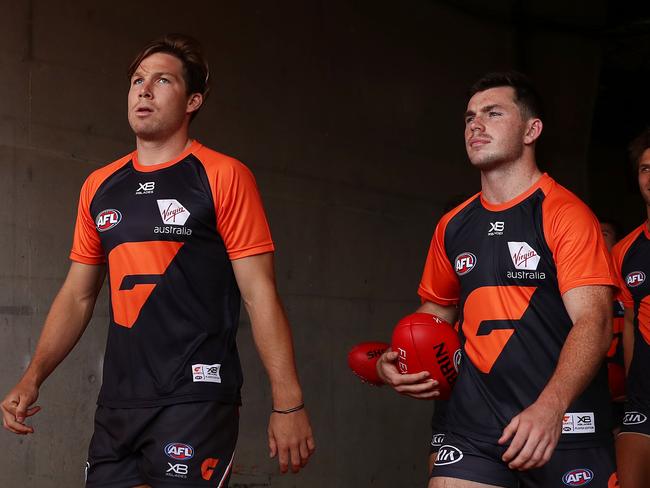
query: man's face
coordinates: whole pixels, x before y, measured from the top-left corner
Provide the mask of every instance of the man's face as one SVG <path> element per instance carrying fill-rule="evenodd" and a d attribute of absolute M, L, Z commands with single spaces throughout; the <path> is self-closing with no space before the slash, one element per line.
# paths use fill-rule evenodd
<path fill-rule="evenodd" d="M 612 224 L 605 222 L 600 222 L 601 233 L 602 233 L 605 242 L 608 249 L 610 252 L 612 248 L 616 243 L 616 232 Z"/>
<path fill-rule="evenodd" d="M 524 149 L 524 137 L 526 129 L 526 124 L 515 101 L 515 90 L 511 87 L 495 87 L 474 94 L 468 103 L 465 115 L 465 141 L 467 154 L 472 164 L 482 170 L 488 170 L 498 166 L 503 162 L 513 161 L 521 157 Z"/>
<path fill-rule="evenodd" d="M 650 207 L 650 148 L 644 151 L 641 156 L 639 160 L 638 169 L 638 179 L 640 191 L 646 205 Z"/>
<path fill-rule="evenodd" d="M 143 140 L 163 140 L 169 138 L 181 128 L 185 122 L 188 113 L 194 110 L 190 106 L 192 97 L 187 95 L 185 82 L 183 78 L 183 66 L 181 61 L 174 56 L 164 53 L 154 53 L 143 60 L 132 76 L 128 97 L 128 120 L 136 136 Z"/>

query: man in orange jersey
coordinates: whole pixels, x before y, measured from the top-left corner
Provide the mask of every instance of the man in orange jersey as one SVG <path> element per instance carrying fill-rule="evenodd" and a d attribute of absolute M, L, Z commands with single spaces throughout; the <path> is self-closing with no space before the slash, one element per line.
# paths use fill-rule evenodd
<path fill-rule="evenodd" d="M 650 412 L 650 377 L 648 373 L 650 362 L 650 208 L 650 129 L 647 129 L 630 144 L 630 152 L 638 177 L 639 188 L 646 206 L 647 218 L 643 223 L 619 242 L 614 248 L 612 253 L 614 264 L 620 284 L 620 297 L 624 306 L 624 326 L 623 335 L 624 355 L 627 374 L 627 398 L 622 428 L 616 439 L 617 461 L 619 468 L 621 488 L 642 488 L 650 486 Z"/>
<path fill-rule="evenodd" d="M 537 168 L 534 147 L 542 131 L 539 98 L 527 78 L 517 73 L 493 73 L 482 78 L 472 87 L 465 115 L 465 145 L 471 163 L 480 170 L 482 191 L 443 216 L 435 230 L 419 289 L 422 304 L 418 311 L 436 314 L 452 324 L 458 317 L 463 353 L 459 374 L 446 413 L 445 445 L 440 446 L 431 476 L 429 488 L 540 487 L 586 484 L 603 488 L 615 480 L 606 374 L 601 365 L 611 337 L 610 312 L 613 281 L 610 262 L 596 218 L 580 200 Z M 385 352 L 377 364 L 381 377 L 399 392 L 417 398 L 436 398 L 436 382 L 425 373 L 400 375 L 395 365 L 396 352 Z"/>
<path fill-rule="evenodd" d="M 35 432 L 24 420 L 40 411 L 35 403 L 41 384 L 71 350 L 87 326 L 106 273 L 110 287 L 110 319 L 103 378 L 87 466 L 87 486 L 116 487 L 149 486 L 228 486 L 237 435 L 242 373 L 235 341 L 241 297 L 249 314 L 256 343 L 270 379 L 273 401 L 268 430 L 271 456 L 278 455 L 281 472 L 298 471 L 307 461 L 315 447 L 296 372 L 290 329 L 274 283 L 273 244 L 256 184 L 251 172 L 237 160 L 211 150 L 188 136 L 188 126 L 203 104 L 208 91 L 208 66 L 197 41 L 184 35 L 167 35 L 146 45 L 129 68 L 128 119 L 136 138 L 136 151 L 90 174 L 81 191 L 68 276 L 52 305 L 33 358 L 22 379 L 2 402 L 3 426 L 18 435 Z"/>

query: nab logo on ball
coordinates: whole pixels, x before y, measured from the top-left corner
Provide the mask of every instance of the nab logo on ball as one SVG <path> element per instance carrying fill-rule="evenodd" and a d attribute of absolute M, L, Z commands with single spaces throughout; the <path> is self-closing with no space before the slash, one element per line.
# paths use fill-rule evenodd
<path fill-rule="evenodd" d="M 477 260 L 475 255 L 469 252 L 464 252 L 456 257 L 455 262 L 455 269 L 456 273 L 460 276 L 464 275 L 468 273 L 475 267 Z"/>
<path fill-rule="evenodd" d="M 630 273 L 626 277 L 626 283 L 628 287 L 636 287 L 644 283 L 646 277 L 643 271 L 635 271 Z"/>
<path fill-rule="evenodd" d="M 635 425 L 645 423 L 647 420 L 647 416 L 642 413 L 635 411 L 629 411 L 631 412 L 626 412 L 623 421 L 623 425 Z"/>
<path fill-rule="evenodd" d="M 460 461 L 463 457 L 463 453 L 457 448 L 453 446 L 449 445 L 444 445 L 440 447 L 440 448 L 434 465 L 439 466 L 453 464 Z"/>
<path fill-rule="evenodd" d="M 184 461 L 190 459 L 194 456 L 194 450 L 192 446 L 186 444 L 180 443 L 170 443 L 165 446 L 164 451 L 167 456 L 171 458 L 176 460 L 180 460 Z"/>
<path fill-rule="evenodd" d="M 593 472 L 591 470 L 584 468 L 575 469 L 565 473 L 562 479 L 563 483 L 568 486 L 584 486 L 588 484 L 593 480 L 594 476 Z"/>
<path fill-rule="evenodd" d="M 102 211 L 97 215 L 96 220 L 96 227 L 99 232 L 104 232 L 114 227 L 119 224 L 122 218 L 122 214 L 118 210 L 114 209 L 107 209 Z"/>

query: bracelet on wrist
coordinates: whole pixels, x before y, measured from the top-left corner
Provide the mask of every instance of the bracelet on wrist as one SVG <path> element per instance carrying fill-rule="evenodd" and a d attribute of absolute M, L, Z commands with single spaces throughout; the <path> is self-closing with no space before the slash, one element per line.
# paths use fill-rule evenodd
<path fill-rule="evenodd" d="M 284 414 L 288 414 L 304 409 L 305 405 L 302 402 L 301 404 L 295 407 L 284 410 L 280 410 L 278 409 L 272 408 L 272 412 L 275 413 Z"/>

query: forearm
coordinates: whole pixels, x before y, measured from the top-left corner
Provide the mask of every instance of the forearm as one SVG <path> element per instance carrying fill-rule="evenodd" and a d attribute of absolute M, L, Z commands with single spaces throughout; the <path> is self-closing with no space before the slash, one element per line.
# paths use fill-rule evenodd
<path fill-rule="evenodd" d="M 40 387 L 43 382 L 72 349 L 83 333 L 91 317 L 95 302 L 96 296 L 76 296 L 69 288 L 64 285 L 55 298 L 46 319 L 32 360 L 21 381 Z"/>
<path fill-rule="evenodd" d="M 584 318 L 577 321 L 572 328 L 561 351 L 557 366 L 550 380 L 540 395 L 538 401 L 555 405 L 565 411 L 574 400 L 583 392 L 595 375 L 605 356 L 611 340 L 612 329 L 611 320 L 605 319 L 599 320 L 597 324 L 593 324 L 594 318 Z"/>
<path fill-rule="evenodd" d="M 253 337 L 263 363 L 269 377 L 273 398 L 273 407 L 277 409 L 287 409 L 299 405 L 303 400 L 296 370 L 292 336 L 286 315 L 277 294 L 274 289 L 258 295 L 255 299 L 245 303 L 252 325 Z"/>

